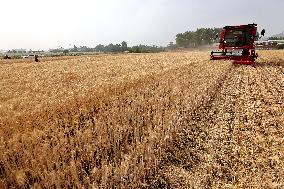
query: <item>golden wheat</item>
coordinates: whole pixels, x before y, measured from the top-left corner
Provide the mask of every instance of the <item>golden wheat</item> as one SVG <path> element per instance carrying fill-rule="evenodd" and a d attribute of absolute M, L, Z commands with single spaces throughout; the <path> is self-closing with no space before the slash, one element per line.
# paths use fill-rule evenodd
<path fill-rule="evenodd" d="M 203 116 L 195 113 L 202 110 L 212 101 L 218 97 L 219 92 L 227 97 L 226 93 L 230 90 L 233 94 L 242 92 L 247 95 L 241 97 L 240 103 L 245 103 L 250 96 L 245 91 L 250 83 L 238 84 L 245 87 L 234 91 L 234 85 L 240 82 L 237 78 L 242 77 L 241 81 L 246 82 L 254 78 L 259 78 L 259 72 L 264 73 L 272 71 L 276 85 L 271 82 L 266 84 L 271 89 L 275 89 L 276 93 L 269 93 L 271 99 L 280 94 L 283 81 L 283 70 L 281 66 L 284 56 L 282 51 L 272 51 L 268 53 L 264 51 L 261 55 L 259 66 L 254 72 L 251 67 L 247 73 L 244 68 L 236 67 L 229 62 L 217 61 L 208 61 L 208 52 L 171 53 L 131 55 L 104 55 L 57 59 L 49 59 L 40 63 L 26 62 L 9 60 L 0 65 L 0 143 L 0 187 L 44 187 L 49 188 L 84 187 L 105 188 L 116 187 L 121 188 L 162 187 L 165 183 L 174 186 L 178 183 L 176 175 L 168 174 L 167 164 L 171 162 L 181 160 L 185 157 L 190 157 L 190 163 L 186 164 L 191 167 L 199 162 L 192 157 L 186 155 L 174 146 L 176 141 L 180 144 L 185 141 L 192 140 L 199 145 L 209 149 L 202 137 L 180 139 L 180 134 L 197 126 L 191 121 Z M 195 179 L 199 181 L 199 187 L 206 186 L 204 171 L 192 173 L 188 172 L 178 178 L 185 178 L 190 187 L 195 185 L 188 175 L 195 174 Z M 187 150 L 204 160 L 208 164 L 200 165 L 200 170 L 204 170 L 210 166 L 210 159 L 205 152 L 195 147 Z M 216 142 L 220 125 L 217 121 L 214 129 L 207 133 L 214 138 L 206 142 L 216 148 L 215 143 L 225 147 L 225 143 Z M 224 125 L 220 127 L 224 129 L 231 115 L 225 112 L 221 114 Z M 209 122 L 202 120 L 196 123 L 210 130 Z M 274 162 L 278 161 L 277 166 L 283 165 L 282 155 L 274 158 Z M 271 57 L 275 55 L 277 63 L 270 68 L 263 66 L 272 64 Z M 256 88 L 257 93 L 265 93 L 264 85 Z M 226 79 L 240 69 L 244 70 L 236 74 L 233 80 Z M 247 180 L 233 185 L 243 187 Z M 274 110 L 282 112 L 283 103 Z M 246 104 L 240 104 L 240 108 L 249 108 Z M 212 177 L 211 183 L 220 182 Z M 171 149 L 176 156 L 168 155 Z M 177 167 L 169 165 L 174 172 Z M 222 91 L 224 81 L 228 83 Z M 245 137 L 242 133 L 238 133 L 238 137 Z M 280 141 L 279 151 L 284 143 Z M 229 107 L 221 106 L 224 111 Z M 219 183 L 227 184 L 231 183 L 223 181 Z M 217 100 L 217 107 L 222 104 Z M 279 120 L 284 118 L 279 115 Z M 253 157 L 243 156 L 248 159 Z M 247 74 L 251 78 L 245 78 Z M 181 170 L 177 174 L 185 172 Z M 165 164 L 165 168 L 160 167 Z M 216 167 L 212 166 L 210 170 Z"/>

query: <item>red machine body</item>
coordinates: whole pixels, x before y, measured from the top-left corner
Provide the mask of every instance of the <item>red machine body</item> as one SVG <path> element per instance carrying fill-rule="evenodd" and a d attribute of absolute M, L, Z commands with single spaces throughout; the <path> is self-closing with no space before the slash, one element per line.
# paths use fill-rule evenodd
<path fill-rule="evenodd" d="M 257 24 L 250 24 L 246 25 L 232 26 L 227 26 L 222 29 L 220 39 L 219 45 L 219 49 L 221 49 L 221 51 L 212 51 L 211 54 L 211 60 L 222 60 L 220 59 L 228 60 L 232 60 L 235 62 L 233 63 L 242 64 L 246 64 L 250 65 L 254 64 L 256 59 L 258 56 L 256 52 L 255 51 L 255 47 L 254 43 L 257 38 L 258 38 L 257 33 Z"/>

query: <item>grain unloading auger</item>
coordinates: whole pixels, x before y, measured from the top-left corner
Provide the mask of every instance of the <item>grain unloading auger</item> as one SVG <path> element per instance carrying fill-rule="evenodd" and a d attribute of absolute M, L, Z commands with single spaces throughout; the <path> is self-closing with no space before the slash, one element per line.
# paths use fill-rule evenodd
<path fill-rule="evenodd" d="M 211 54 L 211 60 L 233 60 L 234 63 L 241 64 L 253 65 L 258 56 L 256 52 L 255 51 L 255 47 L 254 43 L 259 37 L 257 34 L 257 24 L 247 24 L 249 25 L 230 26 L 226 26 L 222 29 L 220 38 L 219 47 L 220 51 L 212 51 Z M 265 30 L 261 30 L 261 36 L 264 36 Z"/>

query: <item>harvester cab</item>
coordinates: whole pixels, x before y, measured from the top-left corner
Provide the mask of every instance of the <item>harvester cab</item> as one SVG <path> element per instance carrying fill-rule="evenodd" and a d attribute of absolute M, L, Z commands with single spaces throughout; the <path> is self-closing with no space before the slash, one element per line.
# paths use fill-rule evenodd
<path fill-rule="evenodd" d="M 255 47 L 254 42 L 260 37 L 258 36 L 257 35 L 257 24 L 247 24 L 249 25 L 231 26 L 227 26 L 222 29 L 220 38 L 219 47 L 220 51 L 212 51 L 211 54 L 211 60 L 233 60 L 234 63 L 241 64 L 245 64 L 252 65 L 256 62 L 255 61 L 258 56 L 256 52 L 255 51 Z M 261 30 L 261 35 L 263 36 L 265 32 L 265 30 Z"/>

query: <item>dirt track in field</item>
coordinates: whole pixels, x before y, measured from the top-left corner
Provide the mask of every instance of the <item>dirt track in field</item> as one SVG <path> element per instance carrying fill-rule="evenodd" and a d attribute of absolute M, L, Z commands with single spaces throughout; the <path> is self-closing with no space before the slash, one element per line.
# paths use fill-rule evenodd
<path fill-rule="evenodd" d="M 191 119 L 187 120 L 188 127 L 180 133 L 172 144 L 168 149 L 161 172 L 162 177 L 166 185 L 172 188 L 264 188 L 284 188 L 284 77 L 284 70 L 281 65 L 257 63 L 255 68 L 248 66 L 234 66 L 228 74 L 221 88 L 216 89 L 216 93 L 212 97 L 209 102 L 194 112 Z"/>

